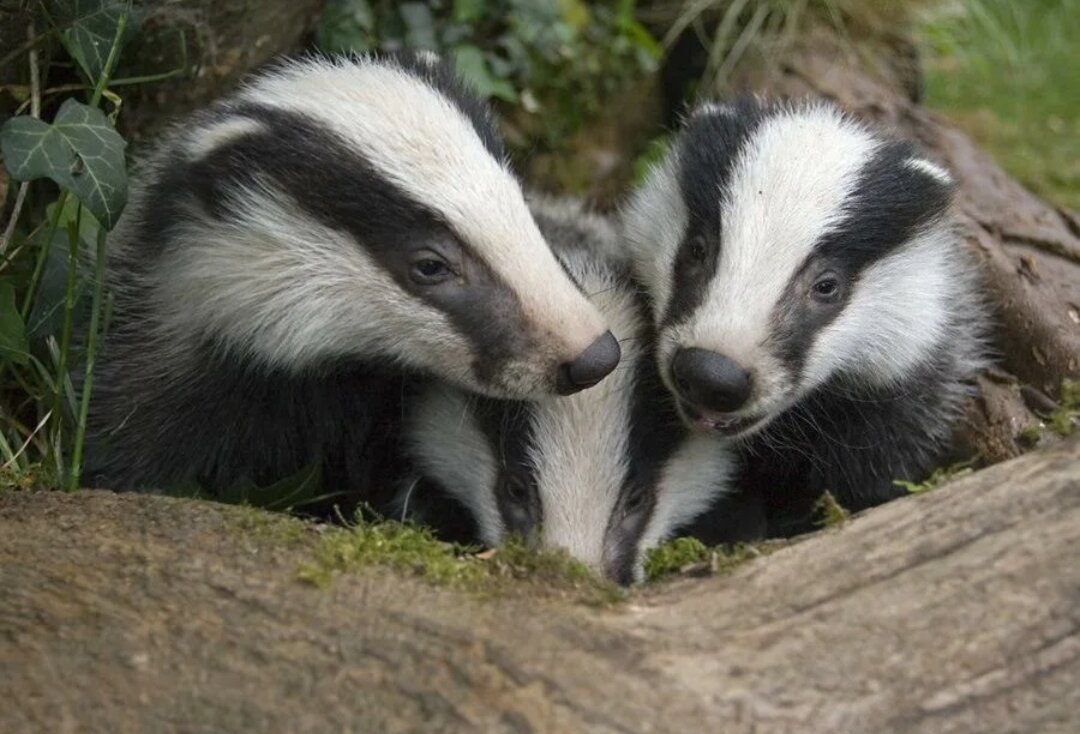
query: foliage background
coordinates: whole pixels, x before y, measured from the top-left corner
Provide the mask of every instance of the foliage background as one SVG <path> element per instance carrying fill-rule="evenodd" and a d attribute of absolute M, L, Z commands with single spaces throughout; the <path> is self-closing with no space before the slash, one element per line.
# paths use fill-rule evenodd
<path fill-rule="evenodd" d="M 461 74 L 497 106 L 516 166 L 534 183 L 558 190 L 596 195 L 597 168 L 615 169 L 609 204 L 663 147 L 669 128 L 693 95 L 724 94 L 729 71 L 746 55 L 768 56 L 779 44 L 797 42 L 812 23 L 830 24 L 853 43 L 913 34 L 925 79 L 925 104 L 944 112 L 1031 189 L 1062 207 L 1080 207 L 1080 99 L 1073 42 L 1080 36 L 1080 0 L 906 0 L 890 2 L 843 0 L 434 0 L 404 3 L 387 0 L 327 0 L 311 40 L 312 46 L 331 53 L 384 51 L 405 47 L 432 50 L 452 58 Z M 201 36 L 176 36 L 175 66 L 141 68 L 127 60 L 125 50 L 154 35 L 158 4 L 183 17 L 184 3 L 143 4 L 120 0 L 32 0 L 5 7 L 0 56 L 0 141 L 3 157 L 0 185 L 0 483 L 78 486 L 82 436 L 96 344 L 108 325 L 109 301 L 100 277 L 105 236 L 125 202 L 131 151 L 116 128 L 124 129 L 125 99 L 134 92 L 153 94 L 166 79 L 194 79 L 207 70 L 188 65 L 187 46 L 212 42 Z M 672 67 L 676 39 L 691 34 L 705 51 L 704 65 L 676 91 L 661 74 Z M 281 507 L 301 501 L 312 484 L 306 476 L 264 495 Z M 235 499 L 260 501 L 255 487 Z"/>

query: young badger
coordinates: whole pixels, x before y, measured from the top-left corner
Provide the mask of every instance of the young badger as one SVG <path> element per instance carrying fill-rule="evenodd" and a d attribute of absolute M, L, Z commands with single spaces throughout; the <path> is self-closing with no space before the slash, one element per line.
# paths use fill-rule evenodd
<path fill-rule="evenodd" d="M 433 384 L 419 396 L 406 418 L 403 440 L 415 473 L 402 483 L 397 503 L 398 514 L 435 527 L 451 537 L 496 546 L 510 532 L 549 547 L 559 547 L 623 584 L 642 579 L 644 553 L 705 509 L 725 490 L 730 469 L 730 454 L 710 436 L 694 436 L 681 425 L 670 398 L 658 378 L 650 347 L 651 331 L 638 294 L 620 269 L 602 256 L 616 241 L 610 224 L 559 202 L 541 201 L 533 205 L 537 221 L 570 274 L 604 315 L 622 346 L 623 364 L 597 387 L 567 398 L 546 398 L 525 402 L 476 397 L 448 385 Z M 450 498 L 468 509 L 462 525 L 452 514 Z"/>
<path fill-rule="evenodd" d="M 603 319 L 565 274 L 534 223 L 486 108 L 432 55 L 391 58 L 309 59 L 285 63 L 172 131 L 149 159 L 110 245 L 108 276 L 114 302 L 111 330 L 96 374 L 87 480 L 111 488 L 162 488 L 195 480 L 213 492 L 241 480 L 262 485 L 319 464 L 325 485 L 363 487 L 373 438 L 382 437 L 400 410 L 399 372 L 431 373 L 477 393 L 506 398 L 534 398 L 574 392 L 597 383 L 616 367 L 620 350 Z"/>
<path fill-rule="evenodd" d="M 966 257 L 948 214 L 952 185 L 949 173 L 919 155 L 909 143 L 884 139 L 827 104 L 786 104 L 743 98 L 729 104 L 705 104 L 690 115 L 667 157 L 652 172 L 623 212 L 623 240 L 637 277 L 650 294 L 658 336 L 657 357 L 661 378 L 676 397 L 681 418 L 698 430 L 738 440 L 745 465 L 738 483 L 747 503 L 757 502 L 770 534 L 787 534 L 807 529 L 813 503 L 823 490 L 831 490 L 846 507 L 859 510 L 904 493 L 892 481 L 922 479 L 948 447 L 952 426 L 969 391 L 965 384 L 983 365 L 986 317 L 977 292 L 974 266 Z M 704 524 L 697 527 L 706 540 L 721 540 Z"/>

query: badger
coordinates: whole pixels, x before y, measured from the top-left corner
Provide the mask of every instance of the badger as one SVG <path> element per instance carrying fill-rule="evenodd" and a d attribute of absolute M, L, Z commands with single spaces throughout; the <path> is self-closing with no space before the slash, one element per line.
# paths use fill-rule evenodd
<path fill-rule="evenodd" d="M 641 297 L 623 269 L 604 255 L 617 251 L 616 232 L 608 221 L 583 211 L 575 200 L 534 199 L 534 216 L 566 269 L 607 320 L 621 345 L 622 364 L 596 388 L 567 397 L 518 401 L 481 397 L 444 382 L 432 381 L 407 408 L 402 440 L 409 465 L 394 506 L 398 517 L 434 526 L 445 538 L 495 547 L 512 534 L 548 548 L 561 547 L 599 572 L 625 585 L 642 578 L 645 553 L 706 509 L 726 490 L 732 469 L 732 453 L 712 437 L 691 433 L 681 424 L 670 397 L 660 381 L 651 352 L 651 327 Z"/>
<path fill-rule="evenodd" d="M 949 173 L 906 142 L 888 138 L 826 103 L 745 98 L 701 104 L 689 114 L 668 152 L 627 201 L 621 213 L 622 244 L 638 281 L 649 295 L 657 337 L 657 366 L 686 426 L 736 441 L 743 462 L 736 484 L 747 506 L 758 504 L 764 533 L 786 535 L 809 530 L 813 503 L 827 489 L 847 508 L 858 511 L 904 493 L 894 480 L 920 480 L 948 449 L 952 431 L 976 373 L 986 364 L 987 311 L 981 299 L 976 267 L 964 250 L 949 211 L 953 184 Z M 707 521 L 697 529 L 714 542 Z"/>
<path fill-rule="evenodd" d="M 132 197 L 109 244 L 107 278 L 113 301 L 111 327 L 97 368 L 90 416 L 87 479 L 114 489 L 166 488 L 196 483 L 210 494 L 246 481 L 260 487 L 316 466 L 325 484 L 362 490 L 374 441 L 392 432 L 411 375 L 435 375 L 469 391 L 501 398 L 529 399 L 576 392 L 596 384 L 616 367 L 620 348 L 598 311 L 566 276 L 533 220 L 488 111 L 437 56 L 405 54 L 385 57 L 306 58 L 281 62 L 227 98 L 174 128 L 141 166 Z"/>

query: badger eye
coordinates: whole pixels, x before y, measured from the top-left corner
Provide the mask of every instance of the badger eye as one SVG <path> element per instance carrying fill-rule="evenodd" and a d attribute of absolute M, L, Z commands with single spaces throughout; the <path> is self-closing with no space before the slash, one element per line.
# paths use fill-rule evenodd
<path fill-rule="evenodd" d="M 511 476 L 505 482 L 505 489 L 507 497 L 513 502 L 517 504 L 524 504 L 528 498 L 528 490 L 524 483 L 520 480 Z"/>
<path fill-rule="evenodd" d="M 636 489 L 629 493 L 626 497 L 623 504 L 623 508 L 624 514 L 628 516 L 636 514 L 645 508 L 646 500 L 646 493 L 640 489 Z"/>
<path fill-rule="evenodd" d="M 696 263 L 704 262 L 708 255 L 708 246 L 704 237 L 697 236 L 689 243 L 689 254 L 691 259 Z"/>
<path fill-rule="evenodd" d="M 412 263 L 410 271 L 410 277 L 414 283 L 421 285 L 434 285 L 444 282 L 453 276 L 453 272 L 447 263 L 430 253 L 425 253 Z"/>
<path fill-rule="evenodd" d="M 816 301 L 822 303 L 832 303 L 838 300 L 841 294 L 841 284 L 839 279 L 834 273 L 828 273 L 818 278 L 813 285 L 811 291 L 812 298 Z"/>

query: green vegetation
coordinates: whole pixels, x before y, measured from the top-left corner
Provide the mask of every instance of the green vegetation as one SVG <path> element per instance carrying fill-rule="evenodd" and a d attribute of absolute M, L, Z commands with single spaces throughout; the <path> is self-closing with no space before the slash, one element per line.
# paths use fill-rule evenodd
<path fill-rule="evenodd" d="M 0 128 L 0 148 L 15 200 L 0 236 L 0 465 L 9 476 L 49 477 L 70 490 L 79 484 L 86 420 L 96 349 L 108 319 L 108 304 L 103 283 L 105 233 L 114 226 L 127 200 L 126 143 L 114 129 L 122 99 L 108 88 L 121 51 L 141 20 L 131 3 L 114 0 L 65 0 L 36 4 L 37 15 L 47 26 L 29 46 L 3 60 L 23 64 L 28 81 L 18 113 Z M 78 82 L 51 88 L 48 76 L 64 56 L 72 61 Z M 42 120 L 43 104 L 61 101 L 50 123 Z M 84 341 L 75 339 L 76 332 L 88 334 Z"/>
<path fill-rule="evenodd" d="M 583 123 L 598 112 L 604 100 L 638 75 L 655 67 L 661 53 L 658 45 L 636 18 L 634 0 L 591 2 L 580 0 L 436 0 L 400 3 L 375 0 L 329 0 L 318 31 L 318 44 L 323 50 L 336 52 L 411 49 L 434 51 L 454 58 L 457 69 L 482 95 L 512 105 L 516 118 L 528 128 L 508 142 L 522 148 L 562 146 Z"/>
<path fill-rule="evenodd" d="M 973 464 L 980 458 L 976 456 L 965 461 L 950 465 L 936 468 L 926 480 L 917 483 L 903 480 L 894 480 L 893 484 L 906 490 L 911 494 L 922 494 L 938 488 L 951 481 L 974 472 Z"/>
<path fill-rule="evenodd" d="M 815 517 L 815 523 L 818 527 L 825 528 L 842 526 L 850 517 L 850 512 L 840 504 L 831 492 L 825 490 L 813 506 Z"/>
<path fill-rule="evenodd" d="M 647 554 L 645 564 L 645 574 L 647 583 L 653 583 L 683 572 L 691 568 L 699 567 L 711 574 L 719 574 L 726 573 L 753 559 L 770 553 L 785 545 L 785 541 L 765 541 L 754 543 L 741 543 L 710 548 L 696 539 L 688 537 L 680 537 L 652 549 Z"/>
<path fill-rule="evenodd" d="M 1024 446 L 1030 448 L 1035 446 L 1048 432 L 1063 438 L 1071 436 L 1080 424 L 1080 380 L 1065 378 L 1062 383 L 1060 399 L 1056 408 L 1042 417 L 1042 421 L 1028 425 L 1020 432 L 1018 439 Z"/>
<path fill-rule="evenodd" d="M 1080 95 L 1077 90 L 1078 67 L 1075 46 L 1080 33 L 1080 0 L 965 0 L 943 4 L 923 27 L 927 80 L 926 103 L 945 113 L 1032 191 L 1061 205 L 1080 210 Z"/>
<path fill-rule="evenodd" d="M 430 583 L 479 594 L 534 593 L 540 595 L 559 595 L 590 604 L 607 605 L 623 599 L 624 592 L 612 583 L 596 576 L 585 566 L 562 551 L 536 550 L 519 541 L 511 540 L 496 550 L 480 554 L 474 549 L 437 540 L 430 529 L 396 522 L 368 522 L 361 519 L 349 528 L 326 528 L 316 547 L 314 559 L 298 568 L 299 578 L 318 585 L 328 585 L 337 574 L 376 568 L 382 568 L 417 577 Z"/>

